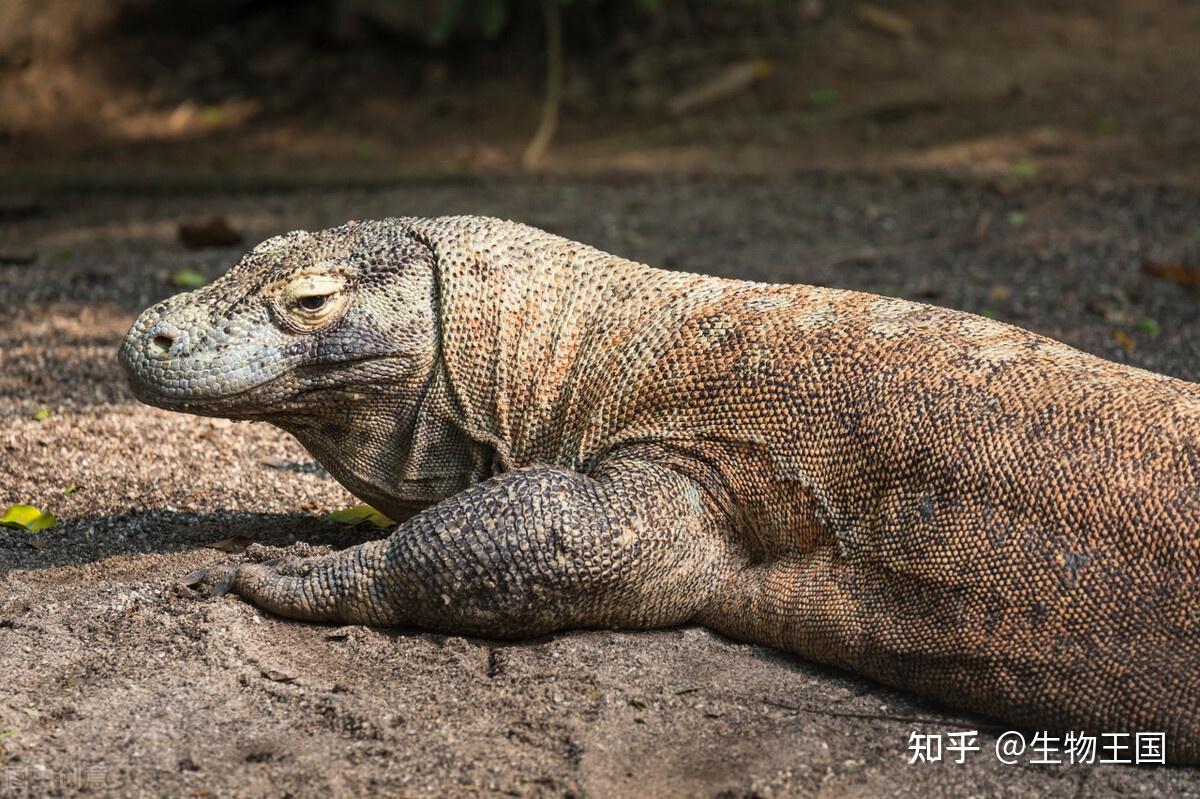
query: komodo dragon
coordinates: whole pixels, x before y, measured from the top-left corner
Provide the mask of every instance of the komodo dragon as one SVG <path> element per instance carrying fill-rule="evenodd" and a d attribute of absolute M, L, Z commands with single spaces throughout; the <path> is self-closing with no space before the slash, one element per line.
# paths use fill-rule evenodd
<path fill-rule="evenodd" d="M 737 639 L 768 645 L 1032 729 L 1165 732 L 1171 762 L 1200 762 L 1200 386 L 1103 360 L 1018 328 L 957 311 L 848 291 L 753 283 L 653 269 L 520 224 L 476 217 L 390 219 L 272 237 L 212 284 L 154 305 L 136 320 L 119 353 L 138 398 L 154 406 L 205 415 L 267 421 L 291 433 L 352 493 L 401 523 L 390 536 L 324 557 L 222 567 L 209 579 L 273 613 L 305 620 L 419 627 L 494 637 L 532 636 L 566 628 L 648 628 L 696 622 Z"/>

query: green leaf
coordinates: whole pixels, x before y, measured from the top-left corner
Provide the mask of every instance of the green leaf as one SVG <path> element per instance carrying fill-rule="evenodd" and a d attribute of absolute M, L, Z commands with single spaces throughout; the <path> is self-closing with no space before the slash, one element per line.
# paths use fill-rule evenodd
<path fill-rule="evenodd" d="M 1137 321 L 1136 326 L 1139 331 L 1153 337 L 1157 337 L 1160 333 L 1160 327 L 1154 319 L 1144 318 Z"/>
<path fill-rule="evenodd" d="M 183 267 L 171 275 L 169 281 L 174 286 L 188 288 L 197 288 L 204 285 L 208 282 L 206 277 L 199 272 L 189 267 Z"/>
<path fill-rule="evenodd" d="M 77 484 L 71 484 L 62 490 L 62 496 L 68 496 L 78 490 L 81 487 Z"/>
<path fill-rule="evenodd" d="M 1037 165 L 1030 161 L 1022 161 L 1013 165 L 1012 169 L 1012 173 L 1019 177 L 1034 177 L 1037 173 Z"/>
<path fill-rule="evenodd" d="M 840 99 L 840 95 L 838 91 L 834 89 L 818 89 L 810 92 L 808 96 L 808 103 L 810 107 L 819 109 L 834 106 Z"/>
<path fill-rule="evenodd" d="M 1105 116 L 1098 120 L 1097 125 L 1097 131 L 1102 134 L 1113 134 L 1117 132 L 1118 128 L 1118 123 L 1116 118 L 1112 116 Z"/>
<path fill-rule="evenodd" d="M 43 408 L 38 410 L 32 414 L 32 419 L 36 421 L 42 421 L 50 417 L 51 414 L 49 410 Z"/>
<path fill-rule="evenodd" d="M 57 523 L 57 519 L 54 515 L 27 504 L 16 504 L 9 507 L 2 517 L 0 515 L 0 526 L 18 529 L 23 529 L 35 534 L 52 527 Z"/>
<path fill-rule="evenodd" d="M 495 39 L 501 32 L 507 20 L 508 11 L 504 0 L 484 0 L 477 11 L 477 16 L 482 32 L 487 39 Z"/>
<path fill-rule="evenodd" d="M 1013 227 L 1019 227 L 1025 224 L 1027 218 L 1025 211 L 1015 210 L 1014 211 L 1010 211 L 1007 217 L 1008 224 Z"/>
<path fill-rule="evenodd" d="M 348 526 L 357 526 L 363 524 L 369 524 L 378 528 L 384 528 L 392 526 L 394 522 L 383 514 L 368 505 L 358 505 L 327 514 L 326 518 L 331 521 Z"/>
<path fill-rule="evenodd" d="M 442 11 L 433 22 L 428 31 L 429 41 L 435 46 L 441 46 L 445 43 L 456 26 L 460 21 L 468 4 L 468 0 L 452 0 L 442 7 Z"/>

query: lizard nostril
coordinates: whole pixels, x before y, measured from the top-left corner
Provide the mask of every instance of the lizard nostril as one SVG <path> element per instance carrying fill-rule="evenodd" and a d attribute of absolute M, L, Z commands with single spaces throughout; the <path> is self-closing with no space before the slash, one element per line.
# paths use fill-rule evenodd
<path fill-rule="evenodd" d="M 146 332 L 146 352 L 151 358 L 162 359 L 179 357 L 185 354 L 189 345 L 189 337 L 188 332 L 166 322 L 160 322 Z"/>
<path fill-rule="evenodd" d="M 151 347 L 158 352 L 163 353 L 169 351 L 175 340 L 174 337 L 161 333 L 151 338 Z"/>

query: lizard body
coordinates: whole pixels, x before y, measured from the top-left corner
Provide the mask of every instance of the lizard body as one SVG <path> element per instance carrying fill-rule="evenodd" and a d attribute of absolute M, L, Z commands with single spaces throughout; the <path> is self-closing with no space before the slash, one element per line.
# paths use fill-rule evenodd
<path fill-rule="evenodd" d="M 696 622 L 738 639 L 766 644 L 1020 725 L 1058 730 L 1165 731 L 1172 761 L 1200 761 L 1200 386 L 1096 358 L 1028 331 L 953 310 L 847 291 L 751 283 L 654 269 L 519 224 L 475 217 L 372 221 L 269 239 L 215 283 L 148 308 L 133 326 L 120 353 L 138 397 L 151 404 L 195 413 L 266 420 L 289 431 L 350 491 L 402 523 L 389 537 L 318 559 L 230 567 L 223 575 L 232 591 L 273 612 L 300 619 L 420 626 L 452 632 L 517 638 L 572 627 L 651 627 Z"/>

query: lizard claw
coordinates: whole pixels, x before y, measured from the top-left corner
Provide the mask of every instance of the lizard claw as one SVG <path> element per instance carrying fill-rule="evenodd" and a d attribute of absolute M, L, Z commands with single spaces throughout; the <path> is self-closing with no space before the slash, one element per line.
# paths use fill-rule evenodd
<path fill-rule="evenodd" d="M 205 569 L 201 569 L 192 572 L 180 579 L 180 585 L 190 588 L 200 584 L 205 580 L 209 570 Z"/>
<path fill-rule="evenodd" d="M 210 598 L 220 598 L 229 592 L 233 584 L 237 574 L 238 568 L 238 564 L 233 564 L 224 568 L 224 574 L 214 586 L 210 593 Z"/>
<path fill-rule="evenodd" d="M 205 594 L 205 585 L 211 585 L 206 594 L 208 598 L 219 598 L 230 591 L 237 573 L 239 564 L 224 564 L 212 568 L 196 570 L 181 578 L 180 585 L 194 589 L 200 593 Z"/>
<path fill-rule="evenodd" d="M 244 564 L 240 563 L 228 563 L 209 568 L 196 570 L 181 578 L 180 585 L 205 593 L 205 586 L 211 586 L 207 591 L 207 597 L 213 599 L 219 598 L 231 592 L 241 566 L 250 565 L 273 570 L 282 565 L 281 573 L 288 573 L 288 566 L 297 559 L 281 556 L 255 563 Z"/>
<path fill-rule="evenodd" d="M 285 555 L 259 562 L 249 561 L 223 564 L 187 575 L 181 582 L 205 598 L 214 599 L 230 594 L 235 594 L 258 607 L 278 615 L 316 621 L 344 621 L 359 617 L 353 613 L 344 613 L 339 610 L 338 598 L 329 591 L 330 579 L 322 570 L 338 566 L 336 560 L 328 558 L 307 558 Z"/>

